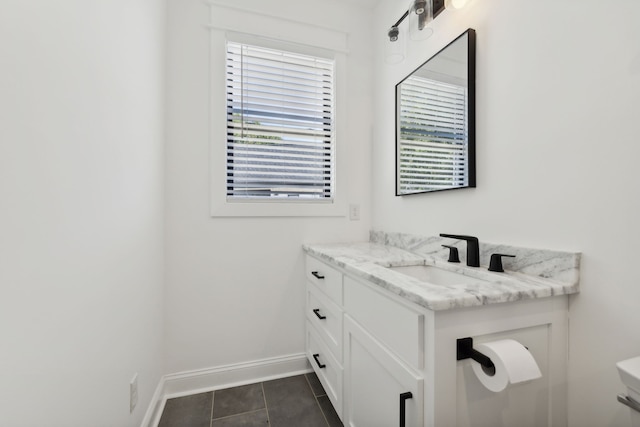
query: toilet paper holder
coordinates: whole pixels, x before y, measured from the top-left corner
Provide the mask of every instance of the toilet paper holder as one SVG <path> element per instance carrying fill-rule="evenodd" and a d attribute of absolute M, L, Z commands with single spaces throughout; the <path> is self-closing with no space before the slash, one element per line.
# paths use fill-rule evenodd
<path fill-rule="evenodd" d="M 640 402 L 635 401 L 633 398 L 626 396 L 619 394 L 621 395 L 617 395 L 617 400 L 621 403 L 627 406 L 636 411 L 640 412 Z"/>
<path fill-rule="evenodd" d="M 457 360 L 462 360 L 470 358 L 479 363 L 486 374 L 491 376 L 495 374 L 495 366 L 491 359 L 473 348 L 473 338 L 467 337 L 463 338 L 457 339 Z"/>

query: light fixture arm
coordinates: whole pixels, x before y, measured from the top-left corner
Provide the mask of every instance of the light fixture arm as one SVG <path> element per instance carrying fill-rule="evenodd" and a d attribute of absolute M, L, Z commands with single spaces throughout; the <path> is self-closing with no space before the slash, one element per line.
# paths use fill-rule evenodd
<path fill-rule="evenodd" d="M 398 40 L 399 32 L 398 26 L 406 19 L 409 14 L 409 13 L 408 9 L 397 22 L 393 25 L 389 29 L 387 34 L 391 42 L 394 42 Z"/>
<path fill-rule="evenodd" d="M 409 10 L 408 10 L 404 12 L 404 13 L 392 27 L 397 27 L 407 18 L 409 14 Z"/>

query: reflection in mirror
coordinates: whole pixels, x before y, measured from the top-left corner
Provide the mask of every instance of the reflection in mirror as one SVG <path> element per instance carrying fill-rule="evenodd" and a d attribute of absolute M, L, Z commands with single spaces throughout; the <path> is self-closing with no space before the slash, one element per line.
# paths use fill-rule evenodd
<path fill-rule="evenodd" d="M 462 188 L 475 187 L 475 30 L 469 29 L 407 77 L 396 86 L 396 195 L 403 195 Z"/>

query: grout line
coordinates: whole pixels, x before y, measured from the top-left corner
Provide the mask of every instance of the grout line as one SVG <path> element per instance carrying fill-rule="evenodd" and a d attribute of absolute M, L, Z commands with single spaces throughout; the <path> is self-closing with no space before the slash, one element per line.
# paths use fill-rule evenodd
<path fill-rule="evenodd" d="M 326 415 L 323 410 L 318 399 L 318 397 L 322 397 L 320 396 L 316 396 L 312 386 L 311 385 L 307 374 L 304 374 L 305 379 L 309 387 L 318 407 L 324 419 L 327 426 L 329 426 L 329 422 Z"/>
<path fill-rule="evenodd" d="M 312 387 L 310 381 L 308 377 L 308 374 L 304 374 L 305 379 L 308 385 L 311 390 L 313 396 L 316 397 L 315 392 Z"/>
<path fill-rule="evenodd" d="M 264 388 L 264 382 L 261 382 L 260 384 L 262 389 L 264 402 L 265 404 L 265 409 L 267 417 L 267 424 L 270 425 L 271 425 L 270 419 L 269 412 L 266 399 L 266 394 Z"/>
<path fill-rule="evenodd" d="M 212 421 L 216 421 L 223 420 L 236 417 L 253 413 L 256 413 L 267 409 L 263 408 L 259 408 L 259 409 L 252 410 L 235 414 L 225 416 L 214 419 L 212 419 Z"/>
<path fill-rule="evenodd" d="M 318 406 L 327 426 L 329 426 L 329 422 L 327 418 L 327 416 L 322 408 L 318 399 L 319 396 L 315 396 L 315 399 Z"/>
<path fill-rule="evenodd" d="M 215 396 L 215 391 L 213 391 L 212 394 L 211 412 L 210 415 L 210 427 L 213 427 L 213 412 Z"/>

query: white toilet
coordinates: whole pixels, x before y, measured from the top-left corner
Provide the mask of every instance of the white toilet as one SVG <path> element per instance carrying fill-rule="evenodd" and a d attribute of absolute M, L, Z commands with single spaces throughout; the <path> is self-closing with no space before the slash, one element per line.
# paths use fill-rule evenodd
<path fill-rule="evenodd" d="M 640 356 L 622 361 L 621 361 L 616 364 L 622 381 L 627 387 L 627 396 L 621 395 L 618 396 L 618 400 L 631 408 L 631 419 L 633 427 L 640 427 Z"/>

